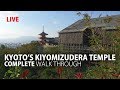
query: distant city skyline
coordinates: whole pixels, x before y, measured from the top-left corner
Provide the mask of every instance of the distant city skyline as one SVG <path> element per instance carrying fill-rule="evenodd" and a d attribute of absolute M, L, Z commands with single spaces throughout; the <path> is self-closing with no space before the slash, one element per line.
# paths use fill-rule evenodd
<path fill-rule="evenodd" d="M 43 24 L 44 26 L 44 30 L 48 35 L 48 37 L 58 37 L 58 32 L 72 24 L 78 20 L 83 18 L 81 16 L 77 16 L 76 13 L 78 12 L 74 11 L 0 11 L 0 39 L 9 39 L 14 38 L 14 39 L 19 37 L 26 36 L 33 36 L 37 38 L 40 37 L 37 35 L 43 31 Z M 120 11 L 80 11 L 83 13 L 88 13 L 93 17 L 91 18 L 97 17 L 101 14 L 103 15 L 101 16 L 112 15 L 116 15 L 120 14 Z M 14 22 L 10 23 L 11 22 L 6 22 L 6 17 L 8 16 L 18 16 L 19 18 L 19 22 L 15 23 Z"/>

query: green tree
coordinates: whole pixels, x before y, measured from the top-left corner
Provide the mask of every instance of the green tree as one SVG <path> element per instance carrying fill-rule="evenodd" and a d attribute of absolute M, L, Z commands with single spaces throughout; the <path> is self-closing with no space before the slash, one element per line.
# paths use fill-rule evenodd
<path fill-rule="evenodd" d="M 106 45 L 103 45 L 102 40 L 100 35 L 96 35 L 95 33 L 95 29 L 93 28 L 91 28 L 92 34 L 90 42 L 91 44 L 91 49 L 95 52 L 93 53 L 98 53 L 99 55 L 99 53 L 103 54 L 106 53 L 111 54 L 115 53 L 116 55 L 116 61 L 110 62 L 106 61 L 105 63 L 105 61 L 101 61 L 94 64 L 94 66 L 89 67 L 85 73 L 84 71 L 84 78 L 91 79 L 116 79 L 120 78 L 120 54 L 119 56 L 120 52 L 120 28 L 118 27 L 114 27 L 118 30 L 113 32 L 106 32 L 105 30 L 103 34 L 102 32 L 102 37 L 107 38 L 107 41 L 105 42 L 109 41 L 109 44 L 108 42 L 106 47 Z M 102 20 L 104 21 L 101 22 L 108 23 L 113 19 L 109 17 L 106 18 Z M 91 20 L 87 20 L 86 23 L 89 23 L 85 25 L 88 25 L 90 28 L 91 26 L 92 25 L 88 22 Z M 87 18 L 87 19 L 91 19 L 89 18 Z M 86 21 L 86 17 L 85 19 Z"/>
<path fill-rule="evenodd" d="M 1 49 L 5 49 L 6 47 L 6 46 L 2 44 L 1 47 Z"/>

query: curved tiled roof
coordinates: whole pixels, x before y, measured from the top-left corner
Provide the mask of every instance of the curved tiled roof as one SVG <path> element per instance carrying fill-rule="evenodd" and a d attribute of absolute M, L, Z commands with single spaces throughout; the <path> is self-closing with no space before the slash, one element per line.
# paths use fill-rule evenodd
<path fill-rule="evenodd" d="M 49 35 L 43 31 L 43 32 L 38 35 Z"/>

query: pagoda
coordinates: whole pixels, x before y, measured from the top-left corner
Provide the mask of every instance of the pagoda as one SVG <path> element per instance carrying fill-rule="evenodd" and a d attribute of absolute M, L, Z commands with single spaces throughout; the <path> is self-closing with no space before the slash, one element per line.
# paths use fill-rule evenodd
<path fill-rule="evenodd" d="M 44 25 L 43 27 L 43 32 L 38 35 L 40 35 L 39 40 L 40 38 L 40 45 L 45 45 L 46 43 L 46 35 L 48 35 L 48 34 L 44 32 Z"/>

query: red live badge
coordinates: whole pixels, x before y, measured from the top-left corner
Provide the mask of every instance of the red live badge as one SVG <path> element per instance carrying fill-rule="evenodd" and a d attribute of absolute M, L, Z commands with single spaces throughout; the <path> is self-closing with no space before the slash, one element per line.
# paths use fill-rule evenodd
<path fill-rule="evenodd" d="M 7 22 L 19 22 L 19 17 L 8 17 L 6 18 Z"/>

